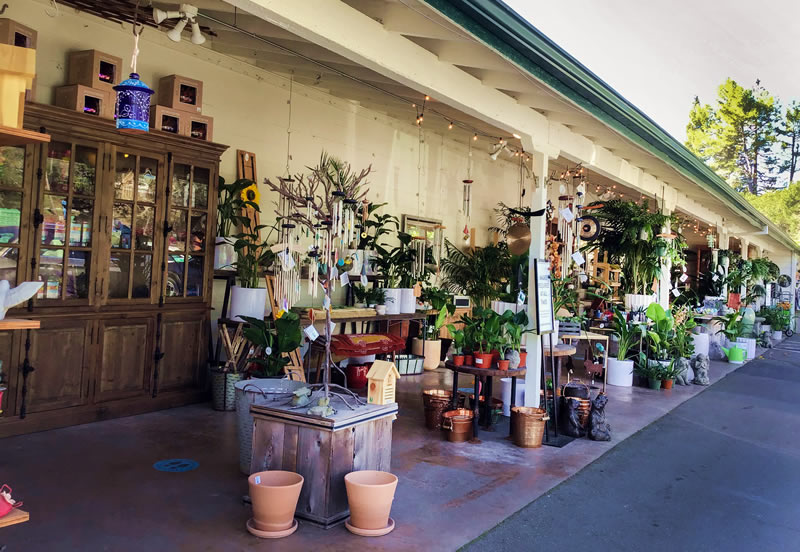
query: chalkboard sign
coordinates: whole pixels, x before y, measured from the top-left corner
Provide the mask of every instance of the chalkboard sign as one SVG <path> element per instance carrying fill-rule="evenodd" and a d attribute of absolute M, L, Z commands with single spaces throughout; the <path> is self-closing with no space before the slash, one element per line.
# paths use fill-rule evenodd
<path fill-rule="evenodd" d="M 534 264 L 535 300 L 532 302 L 535 306 L 536 333 L 540 335 L 552 333 L 554 329 L 554 314 L 553 309 L 552 286 L 550 271 L 550 266 L 548 261 L 537 259 Z"/>

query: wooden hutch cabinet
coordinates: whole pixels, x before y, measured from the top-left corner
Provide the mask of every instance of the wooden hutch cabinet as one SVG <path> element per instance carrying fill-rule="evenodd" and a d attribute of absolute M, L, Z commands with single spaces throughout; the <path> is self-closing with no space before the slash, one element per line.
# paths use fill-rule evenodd
<path fill-rule="evenodd" d="M 137 135 L 120 134 L 112 122 L 56 107 L 27 104 L 24 128 L 50 133 L 51 143 L 0 148 L 0 278 L 14 283 L 33 279 L 45 282 L 39 294 L 27 304 L 10 311 L 9 316 L 41 320 L 40 330 L 0 332 L 0 359 L 8 388 L 0 416 L 0 437 L 160 409 L 205 399 L 219 159 L 226 146 L 158 131 Z M 30 371 L 23 369 L 27 341 Z"/>

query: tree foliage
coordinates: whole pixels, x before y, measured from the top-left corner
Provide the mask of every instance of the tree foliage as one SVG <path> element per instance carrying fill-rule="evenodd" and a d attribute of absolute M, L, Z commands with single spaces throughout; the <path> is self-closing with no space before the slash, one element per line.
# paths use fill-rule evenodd
<path fill-rule="evenodd" d="M 780 149 L 778 145 L 778 135 L 783 129 L 780 104 L 757 80 L 752 88 L 745 88 L 729 78 L 718 88 L 718 97 L 715 105 L 704 104 L 696 97 L 690 113 L 687 128 L 687 147 L 704 160 L 736 189 L 756 194 L 774 187 L 781 169 Z"/>
<path fill-rule="evenodd" d="M 795 182 L 784 189 L 767 192 L 759 196 L 748 193 L 742 195 L 756 208 L 786 231 L 796 242 L 800 242 L 800 182 Z"/>

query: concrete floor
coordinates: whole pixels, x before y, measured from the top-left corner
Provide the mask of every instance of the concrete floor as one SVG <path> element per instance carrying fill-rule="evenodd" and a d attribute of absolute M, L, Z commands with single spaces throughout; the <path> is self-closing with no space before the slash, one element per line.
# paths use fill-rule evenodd
<path fill-rule="evenodd" d="M 399 383 L 400 414 L 394 426 L 392 470 L 400 479 L 392 514 L 398 525 L 394 532 L 377 540 L 351 536 L 342 525 L 325 531 L 302 521 L 296 534 L 279 541 L 264 542 L 248 534 L 244 528 L 251 511 L 240 499 L 247 491 L 246 478 L 238 471 L 235 414 L 214 412 L 206 404 L 0 440 L 0 481 L 9 483 L 31 514 L 31 522 L 0 530 L 0 546 L 7 544 L 7 552 L 68 550 L 93 551 L 232 551 L 256 549 L 280 551 L 315 550 L 454 550 L 476 538 L 573 475 L 630 436 L 705 389 L 699 386 L 677 387 L 672 391 L 609 387 L 608 419 L 615 433 L 612 443 L 577 440 L 562 448 L 520 449 L 506 440 L 507 422 L 494 433 L 481 432 L 481 444 L 449 443 L 437 432 L 425 430 L 420 390 L 449 386 L 450 373 L 444 369 L 403 379 Z M 199 461 L 199 469 L 183 473 L 162 473 L 151 468 L 154 461 L 183 457 Z M 711 378 L 715 382 L 736 368 L 726 363 L 712 363 Z M 779 386 L 769 392 L 786 395 Z"/>
<path fill-rule="evenodd" d="M 590 544 L 592 550 L 732 552 L 762 550 L 800 550 L 800 473 L 797 468 L 800 449 L 796 431 L 800 423 L 800 338 L 796 337 L 745 366 L 626 441 L 465 548 L 466 551 L 503 550 L 555 550 L 564 548 L 565 536 L 570 542 Z"/>

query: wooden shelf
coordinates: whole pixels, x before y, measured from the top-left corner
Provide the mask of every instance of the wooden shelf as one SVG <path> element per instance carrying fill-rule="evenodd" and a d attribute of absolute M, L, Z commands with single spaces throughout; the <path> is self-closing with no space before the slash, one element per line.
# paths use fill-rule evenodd
<path fill-rule="evenodd" d="M 20 146 L 31 143 L 49 143 L 51 138 L 49 134 L 45 134 L 38 132 L 4 126 L 0 125 L 0 146 Z"/>
<path fill-rule="evenodd" d="M 13 509 L 5 516 L 0 518 L 0 528 L 9 526 L 29 521 L 30 516 L 29 513 L 20 509 Z"/>
<path fill-rule="evenodd" d="M 9 330 L 32 329 L 40 329 L 40 320 L 17 319 L 9 318 L 7 319 L 0 320 L 0 330 Z"/>

